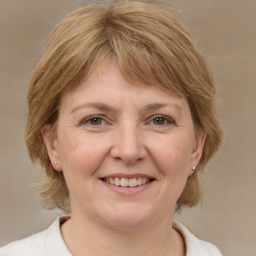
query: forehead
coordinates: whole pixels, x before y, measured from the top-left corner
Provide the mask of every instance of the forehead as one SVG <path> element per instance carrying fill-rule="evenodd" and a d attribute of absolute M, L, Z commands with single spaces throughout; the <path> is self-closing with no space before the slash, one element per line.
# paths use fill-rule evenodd
<path fill-rule="evenodd" d="M 68 92 L 63 95 L 61 102 L 67 104 L 67 102 L 77 105 L 87 102 L 106 102 L 113 104 L 119 102 L 124 103 L 129 101 L 138 105 L 148 105 L 165 104 L 182 105 L 187 104 L 187 100 L 183 97 L 175 94 L 171 91 L 157 85 L 156 86 L 139 83 L 133 83 L 126 80 L 121 72 L 117 62 L 105 62 L 97 68 L 73 90 Z"/>

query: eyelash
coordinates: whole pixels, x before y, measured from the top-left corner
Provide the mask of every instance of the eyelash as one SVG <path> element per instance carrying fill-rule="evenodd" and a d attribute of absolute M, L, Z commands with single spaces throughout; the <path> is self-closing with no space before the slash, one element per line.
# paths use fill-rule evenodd
<path fill-rule="evenodd" d="M 149 124 L 157 126 L 166 126 L 170 124 L 175 124 L 174 120 L 170 118 L 163 115 L 154 115 L 154 116 L 150 118 Z M 107 123 L 103 116 L 98 115 L 94 115 L 96 116 L 90 116 L 84 119 L 79 123 L 82 125 L 89 124 L 91 126 L 99 126 L 103 125 Z M 153 123 L 153 122 L 158 119 L 160 119 L 165 123 L 159 124 Z M 96 119 L 100 120 L 100 124 L 92 124 L 91 122 Z M 104 122 L 104 124 L 101 123 Z"/>
<path fill-rule="evenodd" d="M 93 120 L 98 119 L 102 121 L 100 122 L 104 122 L 107 123 L 104 118 L 105 117 L 103 117 L 99 115 L 94 115 L 96 116 L 90 116 L 84 119 L 80 122 L 80 125 L 85 125 L 87 124 L 91 126 L 100 126 L 103 124 L 101 123 L 97 125 L 96 123 L 96 125 L 91 123 Z"/>
<path fill-rule="evenodd" d="M 152 123 L 152 125 L 160 126 L 164 126 L 172 124 L 175 124 L 174 120 L 170 118 L 163 115 L 157 115 L 153 116 L 150 120 L 150 123 Z M 151 122 L 155 122 L 153 121 L 157 119 L 161 119 L 165 122 L 163 124 L 159 124 L 153 123 Z"/>

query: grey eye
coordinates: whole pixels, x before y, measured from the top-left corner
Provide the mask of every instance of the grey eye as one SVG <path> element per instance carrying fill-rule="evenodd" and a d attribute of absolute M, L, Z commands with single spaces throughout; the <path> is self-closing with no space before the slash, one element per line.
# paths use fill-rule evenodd
<path fill-rule="evenodd" d="M 166 123 L 166 119 L 163 117 L 157 117 L 152 120 L 153 122 L 153 124 L 158 125 L 164 125 Z"/>
<path fill-rule="evenodd" d="M 91 118 L 89 121 L 91 125 L 101 125 L 103 121 L 102 118 L 98 117 L 93 117 L 95 118 Z"/>

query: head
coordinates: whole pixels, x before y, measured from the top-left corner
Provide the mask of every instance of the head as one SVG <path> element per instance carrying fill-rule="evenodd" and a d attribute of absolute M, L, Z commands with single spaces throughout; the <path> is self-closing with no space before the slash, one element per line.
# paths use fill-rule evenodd
<path fill-rule="evenodd" d="M 44 174 L 39 190 L 43 205 L 49 209 L 57 207 L 67 212 L 69 211 L 69 194 L 62 171 L 57 173 L 49 158 L 42 134 L 46 126 L 51 128 L 54 133 L 58 120 L 60 101 L 65 93 L 76 89 L 82 81 L 84 81 L 102 64 L 109 61 L 113 61 L 117 63 L 124 78 L 131 83 L 139 85 L 158 86 L 179 96 L 185 97 L 189 106 L 196 136 L 201 130 L 207 134 L 201 158 L 197 166 L 197 172 L 189 177 L 182 193 L 177 203 L 178 208 L 197 205 L 202 196 L 202 191 L 199 180 L 198 175 L 209 160 L 217 150 L 221 142 L 221 130 L 216 119 L 215 106 L 215 86 L 211 73 L 205 60 L 197 48 L 191 36 L 181 23 L 167 11 L 153 5 L 129 1 L 118 1 L 110 5 L 98 4 L 89 5 L 77 10 L 56 26 L 52 32 L 32 78 L 28 94 L 29 111 L 26 129 L 26 142 L 30 156 L 33 161 L 39 161 L 43 168 Z"/>

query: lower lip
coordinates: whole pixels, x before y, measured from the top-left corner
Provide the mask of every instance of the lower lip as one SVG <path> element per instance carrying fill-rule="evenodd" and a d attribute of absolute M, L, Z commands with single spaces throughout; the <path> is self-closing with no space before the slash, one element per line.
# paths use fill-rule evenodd
<path fill-rule="evenodd" d="M 148 189 L 153 185 L 154 181 L 152 181 L 146 184 L 134 187 L 127 187 L 117 186 L 107 183 L 103 181 L 102 181 L 108 188 L 117 193 L 121 195 L 132 196 L 132 195 L 136 195 Z"/>

